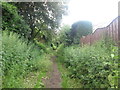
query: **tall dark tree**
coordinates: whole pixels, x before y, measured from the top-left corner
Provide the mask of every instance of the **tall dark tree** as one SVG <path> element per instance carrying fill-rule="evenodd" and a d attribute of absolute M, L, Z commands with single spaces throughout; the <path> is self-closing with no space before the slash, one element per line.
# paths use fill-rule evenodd
<path fill-rule="evenodd" d="M 15 32 L 21 35 L 21 36 L 28 37 L 29 35 L 28 31 L 29 33 L 31 30 L 27 24 L 26 23 L 24 19 L 23 21 L 23 18 L 18 14 L 18 10 L 15 6 L 10 4 L 6 2 L 2 2 L 1 4 L 0 2 L 0 6 L 2 6 L 2 30 L 6 30 Z"/>
<path fill-rule="evenodd" d="M 91 33 L 92 33 L 92 23 L 88 21 L 79 21 L 77 22 L 73 24 L 72 23 L 71 34 L 71 38 L 73 42 L 73 43 L 77 43 L 77 45 L 80 41 L 80 38 L 83 36 L 85 36 Z"/>
<path fill-rule="evenodd" d="M 31 30 L 29 38 L 32 39 L 37 35 L 35 34 L 40 32 L 39 31 L 43 30 L 41 29 L 52 30 L 58 27 L 62 18 L 62 15 L 65 14 L 66 8 L 64 5 L 65 5 L 64 3 L 60 2 L 18 2 L 16 3 L 11 3 L 13 4 L 18 8 L 19 12 L 19 13 L 26 21 L 26 23 L 30 25 Z M 37 27 L 39 29 L 38 32 L 35 31 L 35 27 Z M 44 29 L 43 26 L 43 25 L 47 25 L 46 26 Z"/>

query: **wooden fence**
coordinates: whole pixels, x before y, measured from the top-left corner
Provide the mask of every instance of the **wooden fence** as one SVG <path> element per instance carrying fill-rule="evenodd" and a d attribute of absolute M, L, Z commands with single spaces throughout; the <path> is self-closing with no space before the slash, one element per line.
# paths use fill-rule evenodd
<path fill-rule="evenodd" d="M 114 40 L 117 44 L 118 42 L 118 17 L 116 18 L 107 26 L 103 28 L 99 28 L 94 31 L 95 32 L 86 36 L 84 36 L 80 39 L 80 43 L 83 45 L 87 44 L 90 45 L 91 45 L 97 41 L 105 38 L 106 37 L 111 37 L 109 38 L 113 39 L 113 42 Z"/>

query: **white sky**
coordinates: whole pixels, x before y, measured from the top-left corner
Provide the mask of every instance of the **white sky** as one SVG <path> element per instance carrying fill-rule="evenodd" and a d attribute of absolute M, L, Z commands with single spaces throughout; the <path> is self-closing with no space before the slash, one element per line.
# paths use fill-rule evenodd
<path fill-rule="evenodd" d="M 71 0 L 68 5 L 68 8 L 69 12 L 68 16 L 64 16 L 62 22 L 62 24 L 68 24 L 70 25 L 77 21 L 82 20 L 87 20 L 92 22 L 93 26 L 94 29 L 99 28 L 106 26 L 114 19 L 118 16 L 118 3 L 120 0 Z"/>

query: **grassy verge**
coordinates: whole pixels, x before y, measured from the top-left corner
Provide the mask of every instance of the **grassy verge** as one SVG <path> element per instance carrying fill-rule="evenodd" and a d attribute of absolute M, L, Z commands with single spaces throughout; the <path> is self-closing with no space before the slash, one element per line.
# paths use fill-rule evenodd
<path fill-rule="evenodd" d="M 51 67 L 51 63 L 52 64 L 49 59 L 50 59 L 50 56 L 52 55 L 46 54 L 43 56 L 44 62 L 45 63 L 42 62 L 43 65 L 46 64 L 46 67 L 44 67 L 40 70 L 38 71 L 32 72 L 25 76 L 25 78 L 23 80 L 23 85 L 21 85 L 25 88 L 45 88 L 45 87 L 42 81 L 42 78 L 46 78 L 47 77 L 46 73 L 51 69 L 48 67 Z M 38 63 L 40 63 L 39 61 Z"/>
<path fill-rule="evenodd" d="M 70 72 L 66 69 L 68 68 L 63 67 L 65 66 L 59 62 L 57 62 L 59 71 L 60 71 L 61 75 L 62 82 L 61 83 L 62 88 L 81 88 L 80 82 L 76 79 L 72 78 L 69 77 Z"/>
<path fill-rule="evenodd" d="M 23 87 L 26 88 L 44 88 L 44 85 L 42 81 L 42 78 L 46 76 L 46 71 L 39 71 L 37 72 L 32 72 L 26 76 L 26 78 L 24 80 Z"/>

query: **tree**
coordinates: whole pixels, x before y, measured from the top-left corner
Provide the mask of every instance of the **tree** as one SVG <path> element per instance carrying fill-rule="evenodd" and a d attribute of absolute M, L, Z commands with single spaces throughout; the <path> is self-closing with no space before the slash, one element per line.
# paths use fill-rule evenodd
<path fill-rule="evenodd" d="M 88 21 L 79 21 L 77 22 L 73 24 L 72 23 L 71 34 L 71 38 L 73 43 L 79 44 L 80 40 L 81 37 L 84 36 L 88 35 L 88 34 L 92 33 L 92 23 Z"/>
<path fill-rule="evenodd" d="M 54 29 L 58 28 L 59 25 L 62 18 L 62 15 L 65 14 L 66 10 L 65 6 L 64 8 L 64 3 L 60 2 L 16 2 L 18 3 L 14 2 L 14 4 L 12 1 L 12 5 L 13 4 L 18 8 L 19 12 L 19 13 L 25 20 L 27 24 L 29 24 L 32 31 L 30 33 L 29 39 L 34 39 L 36 35 L 37 32 L 38 34 L 41 30 L 42 32 L 42 29 L 50 30 L 54 30 Z M 35 27 L 37 27 L 39 29 L 38 32 L 35 31 Z M 47 27 L 42 27 L 45 26 Z"/>
<path fill-rule="evenodd" d="M 30 28 L 23 19 L 18 13 L 18 10 L 15 6 L 5 2 L 0 3 L 2 4 L 2 30 L 6 30 L 15 32 L 25 37 L 28 37 L 29 35 L 29 33 L 27 33 L 31 31 L 31 29 Z"/>
<path fill-rule="evenodd" d="M 59 41 L 63 43 L 68 46 L 68 44 L 69 46 L 71 42 L 70 35 L 70 28 L 72 28 L 68 25 L 64 25 L 63 27 L 62 25 L 59 35 Z"/>

